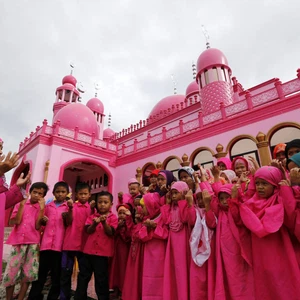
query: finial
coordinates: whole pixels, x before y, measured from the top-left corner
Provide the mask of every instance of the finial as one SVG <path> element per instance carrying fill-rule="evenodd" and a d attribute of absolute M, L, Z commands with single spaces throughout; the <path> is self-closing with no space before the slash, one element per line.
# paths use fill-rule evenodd
<path fill-rule="evenodd" d="M 69 64 L 71 68 L 71 71 L 70 73 L 72 76 L 73 72 L 74 67 L 75 69 L 75 64 L 73 62 L 69 62 L 71 63 Z"/>
<path fill-rule="evenodd" d="M 196 66 L 194 61 L 192 61 L 192 66 L 193 78 L 195 81 L 196 77 L 196 73 L 197 75 L 196 70 Z"/>
<path fill-rule="evenodd" d="M 177 94 L 177 86 L 176 88 L 177 83 L 175 79 L 175 75 L 173 74 L 171 74 L 171 78 L 173 83 L 174 93 L 175 94 Z"/>
<path fill-rule="evenodd" d="M 81 93 L 85 93 L 85 91 L 86 91 L 82 82 L 78 82 L 77 87 L 78 91 Z"/>
<path fill-rule="evenodd" d="M 108 120 L 108 127 L 112 126 L 111 125 L 111 114 L 109 111 Z"/>
<path fill-rule="evenodd" d="M 99 84 L 98 83 L 94 83 L 95 93 L 95 97 L 97 97 L 97 92 L 100 88 Z"/>
<path fill-rule="evenodd" d="M 206 48 L 208 49 L 210 48 L 209 37 L 208 31 L 206 29 L 204 25 L 200 26 L 202 27 L 202 31 L 206 40 Z"/>

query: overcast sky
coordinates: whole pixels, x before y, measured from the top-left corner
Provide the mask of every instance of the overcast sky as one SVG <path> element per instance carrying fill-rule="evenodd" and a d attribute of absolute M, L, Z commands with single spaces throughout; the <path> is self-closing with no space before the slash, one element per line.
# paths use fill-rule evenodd
<path fill-rule="evenodd" d="M 175 74 L 178 92 L 183 95 L 187 86 L 192 80 L 192 64 L 205 49 L 205 40 L 201 28 L 203 23 L 209 33 L 211 46 L 221 49 L 227 57 L 232 71 L 245 89 L 278 76 L 283 82 L 295 78 L 297 68 L 300 68 L 300 23 L 299 18 L 300 0 L 253 0 L 249 1 L 237 0 L 202 1 L 198 0 L 153 0 L 149 1 L 137 0 L 116 1 L 92 0 L 85 1 L 65 0 L 0 0 L 0 34 L 1 38 L 0 77 L 1 136 L 5 142 L 5 153 L 9 150 L 17 151 L 20 142 L 46 118 L 52 123 L 52 106 L 55 99 L 55 91 L 64 76 L 70 73 L 69 63 L 72 61 L 76 66 L 73 74 L 86 90 L 81 101 L 85 104 L 94 94 L 94 82 L 100 85 L 98 96 L 104 104 L 106 116 L 110 111 L 112 115 L 112 129 L 118 131 L 147 117 L 151 110 L 159 100 L 173 93 L 173 85 L 169 74 Z"/>

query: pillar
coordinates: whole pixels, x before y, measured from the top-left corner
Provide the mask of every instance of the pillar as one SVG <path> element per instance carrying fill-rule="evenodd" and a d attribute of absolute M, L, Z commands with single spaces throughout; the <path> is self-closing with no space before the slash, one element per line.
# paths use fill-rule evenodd
<path fill-rule="evenodd" d="M 259 153 L 260 160 L 261 166 L 265 166 L 270 164 L 269 163 L 271 162 L 271 155 L 269 145 L 269 143 L 265 134 L 261 132 L 260 131 L 256 137 L 257 141 L 257 146 Z"/>

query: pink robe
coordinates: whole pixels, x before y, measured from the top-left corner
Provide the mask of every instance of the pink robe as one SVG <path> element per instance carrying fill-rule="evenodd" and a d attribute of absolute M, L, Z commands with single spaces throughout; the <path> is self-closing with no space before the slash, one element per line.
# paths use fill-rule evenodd
<path fill-rule="evenodd" d="M 125 226 L 121 228 L 117 228 L 115 234 L 114 254 L 111 262 L 109 274 L 109 285 L 111 289 L 118 288 L 121 292 L 123 289 L 123 285 L 125 277 L 126 268 L 130 247 L 132 226 L 133 226 L 132 216 L 127 216 Z"/>
<path fill-rule="evenodd" d="M 142 282 L 143 262 L 144 244 L 140 241 L 139 236 L 139 232 L 142 226 L 142 222 L 134 225 L 132 231 L 131 244 L 129 252 L 128 259 L 126 267 L 125 277 L 123 286 L 122 297 L 123 300 L 140 300 L 142 293 Z"/>
<path fill-rule="evenodd" d="M 208 236 L 203 236 L 203 232 L 204 228 L 202 228 L 202 232 L 199 238 L 198 250 L 197 255 L 201 255 L 200 251 L 206 239 L 206 243 L 210 243 L 210 254 L 206 253 L 207 257 L 202 260 L 207 260 L 200 266 L 195 263 L 192 256 L 190 267 L 190 277 L 189 281 L 190 285 L 190 300 L 196 300 L 203 299 L 212 300 L 214 299 L 215 281 L 215 236 L 214 232 L 211 228 L 215 228 L 216 220 L 213 214 L 207 220 L 206 217 L 205 209 L 200 208 L 196 208 L 198 211 L 201 219 L 201 223 L 204 221 L 207 225 Z M 191 240 L 190 239 L 190 244 L 192 248 Z M 193 235 L 193 231 L 191 238 L 192 239 Z M 193 230 L 195 230 L 196 224 Z M 196 222 L 197 225 L 198 218 Z"/>
<path fill-rule="evenodd" d="M 164 277 L 163 300 L 184 300 L 189 299 L 189 273 L 191 256 L 189 246 L 189 241 L 191 230 L 191 226 L 195 225 L 196 217 L 195 207 L 188 207 L 186 200 L 179 200 L 178 205 L 174 204 L 170 205 L 168 204 L 161 207 L 163 223 L 169 226 L 169 237 L 167 245 L 164 269 Z"/>
<path fill-rule="evenodd" d="M 139 232 L 139 237 L 141 241 L 145 243 L 144 248 L 143 264 L 142 283 L 142 300 L 163 300 L 163 289 L 164 269 L 164 265 L 166 249 L 168 234 L 168 229 L 164 226 L 160 214 L 156 219 L 152 219 L 158 226 L 153 230 L 149 230 L 144 226 L 142 226 Z"/>

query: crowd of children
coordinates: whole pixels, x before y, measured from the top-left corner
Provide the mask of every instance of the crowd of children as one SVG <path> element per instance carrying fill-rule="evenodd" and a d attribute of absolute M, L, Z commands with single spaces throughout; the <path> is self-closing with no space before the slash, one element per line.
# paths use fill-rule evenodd
<path fill-rule="evenodd" d="M 10 258 L 3 277 L 8 299 L 12 299 L 14 286 L 18 282 L 22 283 L 19 299 L 23 299 L 31 282 L 32 286 L 27 299 L 43 299 L 42 289 L 50 272 L 52 285 L 47 299 L 71 299 L 71 278 L 76 257 L 79 269 L 76 289 L 74 298 L 78 300 L 87 299 L 87 288 L 92 275 L 94 274 L 96 292 L 98 299 L 109 299 L 111 290 L 115 298 L 126 300 L 195 300 L 263 299 L 270 300 L 300 299 L 300 204 L 300 140 L 294 140 L 286 144 L 278 144 L 274 150 L 274 159 L 269 166 L 260 167 L 253 157 L 236 157 L 231 161 L 227 158 L 219 159 L 209 172 L 199 165 L 199 172 L 195 172 L 191 167 L 183 167 L 178 170 L 178 179 L 169 170 L 154 170 L 150 176 L 150 185 L 147 190 L 134 178 L 128 181 L 128 193 L 119 192 L 115 215 L 112 211 L 113 197 L 109 192 L 100 192 L 95 201 L 90 201 L 91 191 L 87 183 L 78 183 L 75 190 L 76 202 L 68 198 L 69 188 L 66 182 L 57 182 L 53 189 L 54 200 L 46 205 L 44 198 L 48 190 L 47 184 L 41 182 L 33 183 L 30 188 L 30 197 L 15 206 L 10 222 L 14 227 L 7 241 L 12 247 Z"/>

